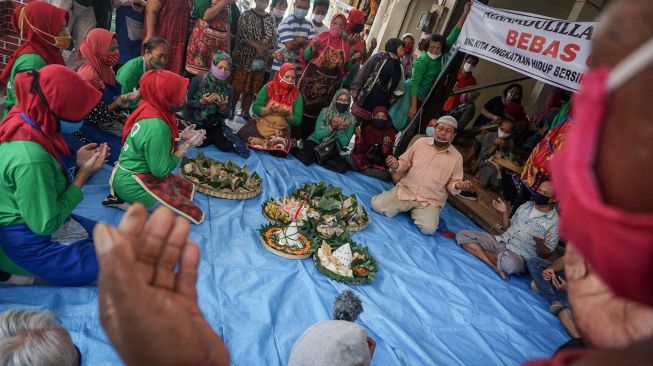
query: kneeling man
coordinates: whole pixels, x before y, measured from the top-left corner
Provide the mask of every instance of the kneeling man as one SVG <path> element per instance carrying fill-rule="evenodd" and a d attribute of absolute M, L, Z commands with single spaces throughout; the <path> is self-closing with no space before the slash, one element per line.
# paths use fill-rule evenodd
<path fill-rule="evenodd" d="M 447 190 L 453 194 L 457 194 L 461 191 L 471 187 L 471 183 L 463 180 L 463 160 L 461 155 L 451 144 L 456 134 L 457 124 L 456 119 L 450 116 L 442 116 L 438 120 L 434 137 L 425 137 L 418 140 L 398 159 L 389 155 L 386 161 L 387 166 L 403 176 L 395 187 L 372 198 L 372 206 L 373 210 L 389 217 L 394 217 L 397 213 L 410 211 L 415 224 L 424 235 L 431 235 L 436 232 L 439 221 L 439 214 L 447 199 Z"/>

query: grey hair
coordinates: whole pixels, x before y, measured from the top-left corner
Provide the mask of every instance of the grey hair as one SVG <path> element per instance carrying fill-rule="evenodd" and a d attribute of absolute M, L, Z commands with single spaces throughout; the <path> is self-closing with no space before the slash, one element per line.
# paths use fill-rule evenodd
<path fill-rule="evenodd" d="M 333 320 L 343 320 L 347 321 L 354 322 L 357 318 L 363 311 L 362 303 L 360 299 L 352 290 L 346 290 L 336 297 L 333 310 Z"/>
<path fill-rule="evenodd" d="M 69 334 L 61 325 L 57 324 L 52 313 L 29 310 L 8 310 L 0 315 L 0 365 L 13 366 L 76 366 L 79 362 L 79 356 Z"/>

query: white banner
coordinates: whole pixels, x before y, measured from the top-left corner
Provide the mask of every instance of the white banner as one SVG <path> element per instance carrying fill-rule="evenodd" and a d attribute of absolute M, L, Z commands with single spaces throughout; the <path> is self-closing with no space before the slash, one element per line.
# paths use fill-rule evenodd
<path fill-rule="evenodd" d="M 573 22 L 527 13 L 493 8 L 476 1 L 474 1 L 457 42 L 458 49 L 462 51 L 496 63 L 549 84 L 572 91 L 578 91 L 586 67 L 586 62 L 591 50 L 591 39 L 596 22 Z"/>

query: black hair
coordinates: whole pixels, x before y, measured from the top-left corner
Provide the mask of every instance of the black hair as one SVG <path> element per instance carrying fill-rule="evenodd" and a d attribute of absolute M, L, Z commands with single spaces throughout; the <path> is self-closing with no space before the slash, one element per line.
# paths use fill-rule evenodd
<path fill-rule="evenodd" d="M 427 51 L 428 49 L 429 42 L 429 38 L 423 38 L 425 39 L 420 39 L 417 44 L 417 47 L 420 52 L 423 51 Z"/>
<path fill-rule="evenodd" d="M 313 8 L 318 7 L 326 7 L 328 11 L 328 9 L 330 5 L 330 1 L 328 0 L 314 0 L 313 7 Z"/>
<path fill-rule="evenodd" d="M 287 4 L 288 5 L 286 0 L 272 0 L 270 5 L 270 9 L 272 9 L 276 7 L 279 3 L 285 3 L 287 8 Z"/>
<path fill-rule="evenodd" d="M 158 36 L 152 36 L 147 42 L 143 44 L 143 51 L 148 51 L 146 50 L 152 51 L 160 45 L 164 44 L 166 47 L 170 47 L 166 39 L 162 37 Z"/>
<path fill-rule="evenodd" d="M 429 43 L 432 42 L 440 43 L 441 45 L 441 53 L 444 54 L 448 52 L 449 51 L 449 47 L 447 45 L 446 39 L 443 35 L 439 34 L 434 34 L 429 37 Z M 428 45 L 426 46 L 427 50 L 428 50 Z"/>
<path fill-rule="evenodd" d="M 467 55 L 465 58 L 466 62 L 467 60 L 472 61 L 476 64 L 478 64 L 479 60 L 480 59 L 476 56 L 472 55 Z"/>
<path fill-rule="evenodd" d="M 523 88 L 520 84 L 514 83 L 512 84 L 511 84 L 503 90 L 503 96 L 507 96 L 509 90 L 515 87 L 519 89 L 519 98 L 516 99 L 511 102 L 521 103 L 523 96 Z"/>

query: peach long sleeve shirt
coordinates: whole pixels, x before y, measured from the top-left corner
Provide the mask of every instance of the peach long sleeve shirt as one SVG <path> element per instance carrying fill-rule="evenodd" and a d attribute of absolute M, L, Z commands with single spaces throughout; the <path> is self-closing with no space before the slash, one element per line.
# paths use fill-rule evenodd
<path fill-rule="evenodd" d="M 404 175 L 397 185 L 399 199 L 417 201 L 424 205 L 432 204 L 442 209 L 447 199 L 447 190 L 452 194 L 457 194 L 461 192 L 455 188 L 455 184 L 463 180 L 463 158 L 456 148 L 450 145 L 447 149 L 439 151 L 435 148 L 432 137 L 425 137 L 417 140 L 398 160 L 400 164 L 396 171 Z"/>

